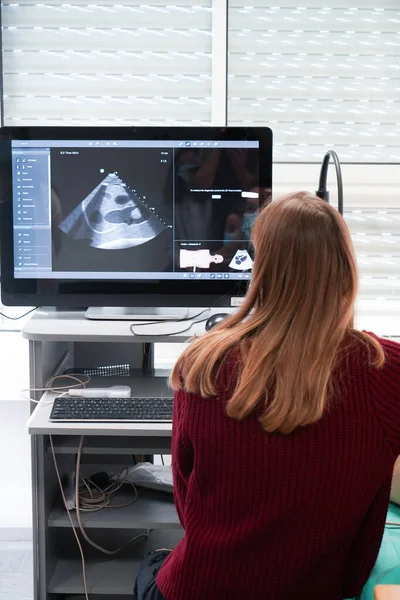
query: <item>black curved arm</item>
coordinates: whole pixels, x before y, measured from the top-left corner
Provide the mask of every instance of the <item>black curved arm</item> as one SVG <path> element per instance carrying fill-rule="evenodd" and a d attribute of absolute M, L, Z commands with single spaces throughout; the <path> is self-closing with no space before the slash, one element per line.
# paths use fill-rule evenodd
<path fill-rule="evenodd" d="M 321 167 L 319 183 L 319 188 L 315 195 L 329 203 L 329 192 L 327 189 L 327 177 L 330 160 L 332 158 L 335 165 L 338 194 L 338 210 L 341 215 L 343 215 L 343 182 L 340 162 L 337 153 L 330 149 L 325 155 Z"/>

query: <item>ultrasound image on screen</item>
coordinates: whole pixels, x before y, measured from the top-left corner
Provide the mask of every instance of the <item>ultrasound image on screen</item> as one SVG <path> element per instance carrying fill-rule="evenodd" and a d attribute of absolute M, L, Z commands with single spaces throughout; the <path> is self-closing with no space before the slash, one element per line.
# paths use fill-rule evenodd
<path fill-rule="evenodd" d="M 53 204 L 57 203 L 57 210 L 53 210 L 52 232 L 53 236 L 53 271 L 101 271 L 160 272 L 172 270 L 173 258 L 172 219 L 172 197 L 165 198 L 165 182 L 172 164 L 172 149 L 149 148 L 109 149 L 107 148 L 52 149 L 51 162 L 51 179 Z"/>
<path fill-rule="evenodd" d="M 147 242 L 153 239 L 165 229 L 166 225 L 147 204 L 144 198 L 140 198 L 134 191 L 130 191 L 120 177 L 115 173 L 110 173 L 64 220 L 59 226 L 62 231 L 75 239 L 88 239 L 91 246 L 95 248 L 117 250 L 133 247 Z"/>

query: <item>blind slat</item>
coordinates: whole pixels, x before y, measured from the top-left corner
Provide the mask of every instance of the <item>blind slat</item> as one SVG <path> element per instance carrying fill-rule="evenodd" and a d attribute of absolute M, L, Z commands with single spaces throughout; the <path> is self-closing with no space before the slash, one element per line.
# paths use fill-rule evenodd
<path fill-rule="evenodd" d="M 228 82 L 237 76 L 255 77 L 255 84 L 260 77 L 278 76 L 283 79 L 293 77 L 310 78 L 317 77 L 321 78 L 329 84 L 330 78 L 336 77 L 336 85 L 334 98 L 346 99 L 346 90 L 349 78 L 354 79 L 367 79 L 371 77 L 377 78 L 384 82 L 393 78 L 397 81 L 400 74 L 400 53 L 393 55 L 382 55 L 371 52 L 363 54 L 350 56 L 343 54 L 332 56 L 325 56 L 316 54 L 306 55 L 274 53 L 270 48 L 270 54 L 264 53 L 249 52 L 244 55 L 230 53 Z M 259 91 L 255 85 L 252 93 Z M 250 90 L 246 86 L 245 95 Z M 290 88 L 286 95 L 290 97 Z M 315 90 L 314 98 L 319 90 Z"/>
<path fill-rule="evenodd" d="M 232 98 L 239 97 L 252 97 L 252 87 L 257 85 L 257 91 L 261 89 L 266 97 L 275 97 L 281 99 L 289 93 L 291 99 L 312 98 L 318 96 L 318 100 L 331 100 L 337 84 L 336 78 L 332 76 L 328 78 L 321 76 L 288 76 L 252 77 L 251 74 L 232 77 L 229 86 Z M 391 78 L 387 80 L 377 77 L 341 77 L 341 84 L 346 87 L 346 100 L 359 100 L 367 95 L 369 101 L 374 100 L 384 101 L 389 100 L 397 101 L 400 97 L 400 78 Z"/>
<path fill-rule="evenodd" d="M 398 9 L 398 0 L 385 0 L 379 3 L 378 8 L 376 0 L 352 0 L 350 9 L 347 0 L 333 0 L 328 4 L 327 2 L 323 3 L 323 0 L 308 0 L 297 9 L 304 10 L 311 8 L 323 9 L 329 11 L 336 9 L 348 9 L 354 11 L 362 9 L 373 9 L 377 11 L 387 8 Z M 270 8 L 272 3 L 267 4 L 266 4 L 265 0 L 251 0 L 251 6 L 246 6 L 246 10 L 254 10 L 258 8 Z M 279 0 L 279 4 L 276 2 L 273 3 L 273 7 L 296 9 L 296 3 L 292 0 Z M 229 7 L 235 9 L 244 9 L 244 4 L 243 0 L 229 0 Z"/>
<path fill-rule="evenodd" d="M 200 73 L 206 73 L 211 70 L 210 58 L 206 55 L 189 56 L 177 53 L 173 56 L 161 58 L 154 53 L 150 53 L 143 55 L 132 53 L 90 52 L 77 52 L 73 51 L 53 52 L 45 50 L 38 52 L 27 51 L 9 52 L 7 50 L 3 52 L 3 66 L 5 76 L 10 75 L 18 76 L 18 73 L 40 73 L 44 74 L 48 72 L 57 73 L 90 73 L 95 74 L 99 73 L 99 64 L 103 65 L 100 72 L 104 73 L 129 74 L 146 74 L 151 73 L 161 75 L 168 75 L 183 74 L 196 76 Z M 128 94 L 135 90 L 127 85 L 126 93 Z M 25 90 L 21 88 L 22 95 Z M 4 89 L 7 95 L 8 90 Z M 76 90 L 78 96 L 79 90 Z"/>
<path fill-rule="evenodd" d="M 77 6 L 72 2 L 68 4 L 53 2 L 30 5 L 4 5 L 2 15 L 4 27 L 12 27 L 17 23 L 18 28 L 47 27 L 58 28 L 77 28 L 82 29 L 99 28 L 103 30 L 108 30 L 113 27 L 130 29 L 134 31 L 142 28 L 163 31 L 168 28 L 186 31 L 193 29 L 209 29 L 211 12 L 201 7 L 192 6 L 189 2 L 183 8 L 165 3 L 161 10 L 156 10 L 150 6 L 135 7 L 121 4 L 102 8 L 100 4 L 93 4 L 89 2 L 83 7 Z"/>
<path fill-rule="evenodd" d="M 62 115 L 65 120 L 77 118 L 84 121 L 91 121 L 99 119 L 97 115 L 101 115 L 101 119 L 109 119 L 111 124 L 115 118 L 129 120 L 145 120 L 159 117 L 162 110 L 162 118 L 167 121 L 171 121 L 177 118 L 177 113 L 181 121 L 191 121 L 195 112 L 198 120 L 206 120 L 209 110 L 209 104 L 206 99 L 198 100 L 187 98 L 178 99 L 154 98 L 135 98 L 123 97 L 119 98 L 103 96 L 97 98 L 85 97 L 84 101 L 78 98 L 55 97 L 48 99 L 44 97 L 14 97 L 5 97 L 4 104 L 4 111 L 8 119 L 19 120 L 23 115 L 35 113 L 35 118 L 48 118 L 56 112 Z"/>
<path fill-rule="evenodd" d="M 125 0 L 117 2 L 114 0 L 96 0 L 95 2 L 88 0 L 73 0 L 73 2 L 66 2 L 63 0 L 52 0 L 45 2 L 34 0 L 24 0 L 21 2 L 18 0 L 2 0 L 3 6 L 16 8 L 23 7 L 39 6 L 40 8 L 50 6 L 55 10 L 68 10 L 71 6 L 75 7 L 79 7 L 85 12 L 90 8 L 94 8 L 106 12 L 109 10 L 117 10 L 123 7 L 127 7 L 132 13 L 142 13 L 147 10 L 155 13 L 162 14 L 168 11 L 171 6 L 175 9 L 183 13 L 187 13 L 193 10 L 201 10 L 210 11 L 210 4 L 209 0 L 196 0 L 195 4 L 186 2 L 188 0 L 177 0 L 170 4 L 164 0 L 151 0 L 151 2 L 136 2 L 134 3 L 130 0 Z"/>
<path fill-rule="evenodd" d="M 10 75 L 4 75 L 4 84 L 9 96 L 17 96 L 22 86 L 25 93 L 37 96 L 53 94 L 56 87 L 58 95 L 65 96 L 71 95 L 71 90 L 79 89 L 80 94 L 86 96 L 101 96 L 105 93 L 121 97 L 127 93 L 127 85 L 139 97 L 185 97 L 189 92 L 192 99 L 204 99 L 210 92 L 210 85 L 209 78 L 177 75 L 177 74 L 164 76 L 147 74 L 139 75 L 114 74 L 100 75 L 77 75 L 72 73 L 58 74 L 48 74 L 44 78 L 42 74 Z"/>
<path fill-rule="evenodd" d="M 400 100 L 369 100 L 325 99 L 308 98 L 298 99 L 287 96 L 280 98 L 278 94 L 266 98 L 261 94 L 253 97 L 245 96 L 241 98 L 231 98 L 230 104 L 235 113 L 236 119 L 267 123 L 277 115 L 281 115 L 280 121 L 285 122 L 308 121 L 322 123 L 325 127 L 325 132 L 329 135 L 329 123 L 340 123 L 344 125 L 347 121 L 367 124 L 371 122 L 393 124 L 395 127 L 397 117 L 400 113 Z M 354 143 L 360 140 L 349 137 L 349 143 Z M 374 139 L 375 145 L 383 141 Z M 267 113 L 270 120 L 265 119 Z M 362 131 L 366 131 L 363 126 Z"/>
<path fill-rule="evenodd" d="M 280 45 L 291 45 L 296 37 L 304 37 L 303 42 L 311 47 L 320 45 L 326 31 L 338 33 L 334 43 L 356 45 L 357 39 L 352 37 L 362 34 L 372 34 L 382 37 L 386 34 L 398 35 L 398 5 L 389 8 L 384 1 L 384 9 L 365 7 L 358 9 L 337 6 L 337 1 L 331 0 L 330 5 L 324 4 L 320 1 L 318 7 L 312 7 L 308 1 L 306 7 L 286 7 L 280 1 L 278 6 L 272 7 L 264 1 L 259 8 L 242 6 L 235 8 L 230 2 L 231 12 L 228 26 L 234 31 L 241 31 L 245 36 L 248 31 L 261 33 L 258 43 L 269 39 L 270 35 L 286 31 L 286 36 L 280 34 L 279 41 Z M 304 36 L 308 32 L 313 32 L 313 37 Z"/>
<path fill-rule="evenodd" d="M 96 30 L 74 29 L 62 30 L 58 28 L 48 29 L 43 28 L 31 29 L 22 27 L 15 30 L 6 29 L 3 33 L 3 44 L 6 48 L 21 49 L 33 51 L 37 51 L 42 49 L 58 51 L 64 51 L 69 48 L 78 51 L 125 51 L 137 53 L 165 53 L 168 61 L 168 55 L 175 56 L 177 44 L 177 37 L 179 41 L 179 52 L 187 52 L 197 54 L 199 46 L 203 47 L 205 43 L 209 46 L 211 33 L 205 30 L 192 31 L 189 35 L 186 31 L 172 30 L 166 34 L 156 30 L 148 30 L 140 32 L 120 29 L 121 28 Z"/>

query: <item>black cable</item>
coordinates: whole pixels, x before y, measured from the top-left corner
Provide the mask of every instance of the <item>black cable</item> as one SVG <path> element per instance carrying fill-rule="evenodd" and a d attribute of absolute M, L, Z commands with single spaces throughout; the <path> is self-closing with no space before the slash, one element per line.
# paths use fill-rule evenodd
<path fill-rule="evenodd" d="M 180 319 L 162 319 L 150 321 L 146 321 L 138 323 L 132 324 L 131 327 L 139 327 L 157 324 L 162 323 L 177 323 L 191 321 L 199 316 L 200 316 L 206 312 L 210 312 L 210 308 L 207 308 L 192 316 L 186 316 Z"/>
<path fill-rule="evenodd" d="M 147 370 L 149 369 L 151 354 L 151 344 L 149 343 L 144 343 L 143 346 L 143 369 Z"/>
<path fill-rule="evenodd" d="M 147 369 L 148 350 L 147 345 L 149 344 L 145 343 L 142 343 L 142 354 L 141 369 L 143 370 Z"/>
<path fill-rule="evenodd" d="M 317 197 L 321 198 L 329 203 L 329 192 L 327 189 L 327 178 L 330 159 L 332 158 L 335 165 L 338 195 L 338 210 L 341 215 L 343 215 L 343 182 L 340 162 L 337 153 L 330 149 L 325 155 L 321 167 L 319 183 L 319 188 L 316 193 Z"/>
<path fill-rule="evenodd" d="M 174 335 L 178 335 L 187 331 L 196 323 L 200 323 L 208 320 L 209 316 L 205 318 L 196 321 L 196 319 L 205 313 L 209 313 L 211 308 L 207 308 L 192 316 L 187 316 L 181 319 L 172 320 L 166 319 L 154 321 L 149 321 L 141 323 L 134 324 L 134 323 L 130 325 L 130 330 L 133 336 L 138 335 L 132 330 L 135 328 L 149 325 L 153 325 L 161 323 L 181 323 L 191 321 L 190 325 L 186 328 L 177 332 L 174 332 L 162 334 L 157 334 L 157 337 L 169 337 Z"/>
<path fill-rule="evenodd" d="M 0 312 L 0 316 L 9 320 L 16 321 L 21 319 L 25 317 L 36 310 L 37 310 L 38 307 L 36 307 L 32 309 L 23 314 L 17 317 L 12 317 Z"/>
<path fill-rule="evenodd" d="M 208 317 L 191 322 L 185 329 L 178 331 L 162 334 L 156 333 L 157 337 L 169 337 L 181 334 L 186 332 L 190 330 L 193 325 L 207 321 L 209 317 Z M 132 329 L 138 326 L 131 323 L 130 328 L 131 333 L 135 336 L 138 335 Z M 162 322 L 170 322 L 179 323 L 179 322 L 191 320 L 192 319 L 181 319 L 183 320 L 169 321 L 161 321 Z M 151 325 L 160 323 L 160 321 L 151 322 L 145 324 Z M 203 312 L 193 317 L 193 319 L 206 311 L 201 311 Z"/>

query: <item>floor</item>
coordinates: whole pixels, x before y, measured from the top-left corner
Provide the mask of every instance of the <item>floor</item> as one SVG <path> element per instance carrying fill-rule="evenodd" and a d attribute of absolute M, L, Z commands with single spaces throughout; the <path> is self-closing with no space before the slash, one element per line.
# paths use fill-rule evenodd
<path fill-rule="evenodd" d="M 32 542 L 0 542 L 0 600 L 33 600 L 32 565 Z"/>

